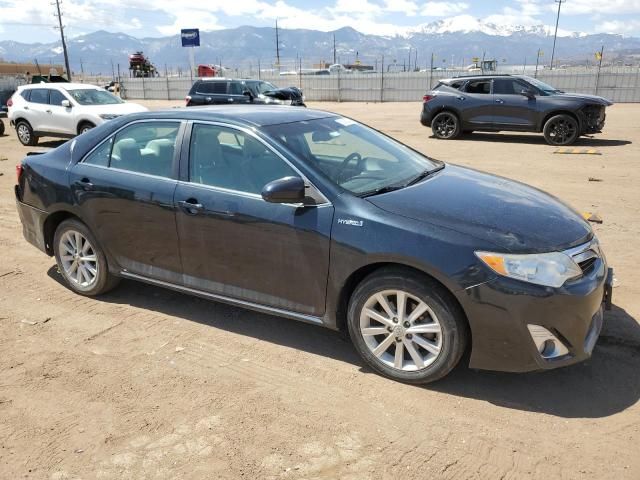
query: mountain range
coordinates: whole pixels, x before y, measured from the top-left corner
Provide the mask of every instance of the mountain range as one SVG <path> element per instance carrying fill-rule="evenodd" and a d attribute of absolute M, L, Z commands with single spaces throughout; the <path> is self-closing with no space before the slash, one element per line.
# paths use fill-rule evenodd
<path fill-rule="evenodd" d="M 285 68 L 292 68 L 298 58 L 302 59 L 304 67 L 324 60 L 333 64 L 333 42 L 335 38 L 338 63 L 352 63 L 358 58 L 364 63 L 375 64 L 384 54 L 386 64 L 396 62 L 401 65 L 417 60 L 419 68 L 427 67 L 433 52 L 436 66 L 469 64 L 472 57 L 496 58 L 501 63 L 518 65 L 534 63 L 539 48 L 543 53 L 541 64 L 549 63 L 553 40 L 552 31 L 543 25 L 534 27 L 496 25 L 479 21 L 457 25 L 454 19 L 446 19 L 412 28 L 400 36 L 367 35 L 348 27 L 331 32 L 301 29 L 279 29 L 279 42 L 281 61 Z M 128 54 L 142 50 L 161 72 L 165 69 L 188 69 L 189 59 L 187 49 L 182 48 L 179 34 L 166 37 L 137 38 L 121 33 L 99 31 L 71 38 L 67 41 L 71 66 L 74 72 L 109 74 L 119 66 L 124 73 L 128 67 Z M 250 65 L 255 69 L 260 61 L 262 68 L 267 68 L 275 62 L 276 53 L 275 28 L 243 26 L 238 28 L 201 32 L 201 46 L 195 50 L 196 63 L 221 63 L 226 66 L 246 68 Z M 640 54 L 640 38 L 611 34 L 588 34 L 578 32 L 557 38 L 556 57 L 562 63 L 584 63 L 588 60 L 594 62 L 594 53 L 604 46 L 606 63 L 615 59 L 636 64 Z M 12 40 L 0 42 L 0 58 L 5 61 L 24 62 L 36 60 L 42 64 L 64 64 L 60 42 L 31 44 Z"/>

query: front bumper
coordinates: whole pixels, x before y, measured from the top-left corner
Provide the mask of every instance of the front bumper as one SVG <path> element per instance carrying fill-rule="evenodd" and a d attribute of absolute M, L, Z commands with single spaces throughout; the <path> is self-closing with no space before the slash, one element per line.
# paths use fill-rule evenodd
<path fill-rule="evenodd" d="M 604 307 L 611 302 L 612 270 L 607 267 L 603 259 L 599 258 L 590 273 L 557 289 L 529 284 L 504 277 L 497 277 L 490 281 L 467 289 L 460 299 L 470 324 L 472 337 L 471 368 L 516 372 L 556 368 L 580 362 L 590 357 L 602 327 Z M 527 325 L 537 325 L 543 327 L 554 335 L 569 353 L 553 358 L 546 358 L 540 353 Z"/>

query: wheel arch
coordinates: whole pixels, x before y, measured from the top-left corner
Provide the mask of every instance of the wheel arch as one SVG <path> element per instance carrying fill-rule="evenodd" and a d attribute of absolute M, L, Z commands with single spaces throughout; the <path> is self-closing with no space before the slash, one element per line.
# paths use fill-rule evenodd
<path fill-rule="evenodd" d="M 432 275 L 414 266 L 397 262 L 377 262 L 360 267 L 349 275 L 339 292 L 336 307 L 336 328 L 341 331 L 346 331 L 347 327 L 347 312 L 349 302 L 354 292 L 360 283 L 370 275 L 380 271 L 394 269 L 403 270 L 423 277 L 436 284 L 462 317 L 467 327 L 469 342 L 466 348 L 470 348 L 472 344 L 472 336 L 470 325 L 465 310 L 451 290 L 442 282 Z"/>
<path fill-rule="evenodd" d="M 93 128 L 97 126 L 95 122 L 89 119 L 85 118 L 81 118 L 77 123 L 76 128 L 76 134 L 80 134 L 81 127 L 85 124 L 89 124 L 93 125 Z"/>
<path fill-rule="evenodd" d="M 54 254 L 53 242 L 56 230 L 62 222 L 70 218 L 74 218 L 83 223 L 83 220 L 75 214 L 66 210 L 59 210 L 48 215 L 43 224 L 43 233 L 46 252 L 49 256 L 53 256 Z"/>
<path fill-rule="evenodd" d="M 549 119 L 557 115 L 562 115 L 562 114 L 570 116 L 577 122 L 578 126 L 579 132 L 582 132 L 583 127 L 582 122 L 579 116 L 573 111 L 564 109 L 556 110 L 546 114 L 543 118 L 539 126 L 538 127 L 538 131 L 541 132 L 543 131 L 545 125 Z"/>

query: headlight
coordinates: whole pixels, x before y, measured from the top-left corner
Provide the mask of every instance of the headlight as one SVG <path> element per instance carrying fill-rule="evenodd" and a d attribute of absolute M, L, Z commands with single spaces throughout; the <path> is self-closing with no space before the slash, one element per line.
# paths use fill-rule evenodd
<path fill-rule="evenodd" d="M 285 104 L 288 102 L 286 101 L 271 97 L 266 97 L 265 99 L 265 103 L 270 104 Z M 288 103 L 291 103 L 289 100 Z"/>
<path fill-rule="evenodd" d="M 105 120 L 109 120 L 114 119 L 120 116 L 121 115 L 113 114 L 100 114 L 99 117 Z"/>
<path fill-rule="evenodd" d="M 559 288 L 568 280 L 580 276 L 583 270 L 565 253 L 557 252 L 538 254 L 523 255 L 507 254 L 477 251 L 476 254 L 487 266 L 500 275 L 540 285 Z"/>

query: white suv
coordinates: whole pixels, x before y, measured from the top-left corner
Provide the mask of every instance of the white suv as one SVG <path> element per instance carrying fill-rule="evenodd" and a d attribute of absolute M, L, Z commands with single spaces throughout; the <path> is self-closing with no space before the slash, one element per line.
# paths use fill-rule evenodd
<path fill-rule="evenodd" d="M 119 98 L 103 89 L 92 85 L 68 83 L 39 83 L 19 87 L 7 104 L 10 124 L 16 128 L 18 138 L 23 145 L 31 146 L 36 145 L 40 136 L 71 137 L 80 134 L 106 121 L 125 114 L 146 111 L 145 107 L 132 103 L 126 103 Z"/>

